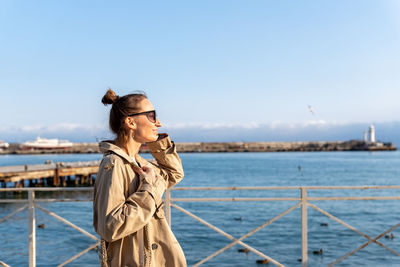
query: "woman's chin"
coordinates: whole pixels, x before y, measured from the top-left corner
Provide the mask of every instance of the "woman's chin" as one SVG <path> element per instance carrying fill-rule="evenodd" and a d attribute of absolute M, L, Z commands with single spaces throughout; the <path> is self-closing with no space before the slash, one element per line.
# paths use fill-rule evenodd
<path fill-rule="evenodd" d="M 157 134 L 155 134 L 154 137 L 153 142 L 158 140 L 159 135 Z"/>
<path fill-rule="evenodd" d="M 146 143 L 150 142 L 154 142 L 158 140 L 158 134 L 154 135 L 145 139 L 147 140 L 145 141 Z"/>

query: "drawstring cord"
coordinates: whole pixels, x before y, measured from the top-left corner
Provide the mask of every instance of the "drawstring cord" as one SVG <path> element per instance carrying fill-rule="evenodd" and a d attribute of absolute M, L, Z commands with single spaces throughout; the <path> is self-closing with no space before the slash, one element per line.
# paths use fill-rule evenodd
<path fill-rule="evenodd" d="M 147 248 L 149 252 L 148 255 L 148 265 L 149 267 L 151 266 L 152 252 L 151 244 L 150 240 L 149 231 L 150 226 L 149 224 L 145 226 L 144 227 L 144 235 L 146 236 L 147 242 Z M 145 252 L 145 257 L 147 263 L 147 256 Z"/>
<path fill-rule="evenodd" d="M 100 245 L 100 251 L 99 255 L 100 265 L 102 267 L 108 267 L 108 259 L 106 247 L 106 241 L 102 239 L 101 238 Z"/>

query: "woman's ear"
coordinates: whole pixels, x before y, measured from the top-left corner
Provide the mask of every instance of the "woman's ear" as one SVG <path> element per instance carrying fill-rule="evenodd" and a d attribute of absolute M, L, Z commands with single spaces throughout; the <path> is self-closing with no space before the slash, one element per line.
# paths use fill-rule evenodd
<path fill-rule="evenodd" d="M 136 129 L 136 124 L 133 118 L 132 117 L 128 117 L 124 119 L 126 120 L 124 121 L 126 126 L 131 129 L 134 130 Z"/>

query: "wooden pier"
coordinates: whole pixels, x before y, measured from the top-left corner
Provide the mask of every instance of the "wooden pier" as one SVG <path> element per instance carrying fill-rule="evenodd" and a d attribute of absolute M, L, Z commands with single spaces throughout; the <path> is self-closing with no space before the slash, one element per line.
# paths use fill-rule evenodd
<path fill-rule="evenodd" d="M 100 161 L 91 161 L 87 162 L 61 162 L 45 164 L 10 166 L 0 167 L 0 185 L 5 188 L 12 182 L 15 187 L 21 188 L 25 186 L 33 187 L 50 186 L 60 187 L 73 186 L 92 186 L 94 181 L 94 177 L 97 173 Z"/>

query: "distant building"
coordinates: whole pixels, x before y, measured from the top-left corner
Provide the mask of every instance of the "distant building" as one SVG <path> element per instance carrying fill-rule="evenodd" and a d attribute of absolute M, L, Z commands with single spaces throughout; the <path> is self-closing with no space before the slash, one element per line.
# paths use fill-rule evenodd
<path fill-rule="evenodd" d="M 364 130 L 363 134 L 364 132 L 364 139 L 363 137 L 364 142 L 368 142 L 367 133 L 368 132 Z"/>
<path fill-rule="evenodd" d="M 373 125 L 371 124 L 369 128 L 369 142 L 374 143 L 376 142 L 375 135 L 375 129 Z"/>

